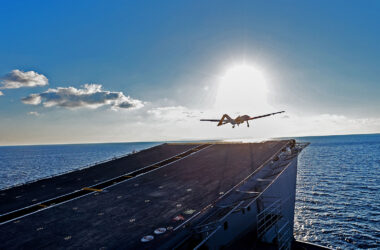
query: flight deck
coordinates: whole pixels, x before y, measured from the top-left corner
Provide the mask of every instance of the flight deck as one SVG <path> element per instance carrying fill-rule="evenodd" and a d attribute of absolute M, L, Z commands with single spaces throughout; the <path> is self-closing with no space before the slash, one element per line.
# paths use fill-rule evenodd
<path fill-rule="evenodd" d="M 297 156 L 303 147 L 295 144 L 294 140 L 279 140 L 256 143 L 218 143 L 164 144 L 88 168 L 0 191 L 0 249 L 36 248 L 41 249 L 63 248 L 68 249 L 105 249 L 174 248 L 185 249 L 206 246 L 231 247 L 237 244 L 237 239 L 251 233 L 261 242 L 271 242 L 271 227 L 276 226 L 289 230 L 294 210 L 295 176 Z M 236 225 L 240 225 L 241 233 L 239 237 L 231 235 L 229 240 L 223 234 Z M 249 223 L 237 221 L 255 218 Z M 282 210 L 276 210 L 279 203 Z M 274 235 L 278 238 L 286 236 Z M 290 244 L 288 240 L 282 244 Z"/>

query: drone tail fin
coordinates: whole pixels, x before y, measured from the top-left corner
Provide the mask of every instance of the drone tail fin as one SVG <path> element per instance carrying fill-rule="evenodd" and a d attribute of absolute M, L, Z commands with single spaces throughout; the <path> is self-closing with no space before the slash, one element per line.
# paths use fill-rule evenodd
<path fill-rule="evenodd" d="M 232 123 L 233 121 L 233 119 L 229 116 L 226 114 L 224 114 L 220 120 L 217 126 L 221 126 L 228 122 L 223 121 L 226 119 L 227 119 L 227 121 Z"/>

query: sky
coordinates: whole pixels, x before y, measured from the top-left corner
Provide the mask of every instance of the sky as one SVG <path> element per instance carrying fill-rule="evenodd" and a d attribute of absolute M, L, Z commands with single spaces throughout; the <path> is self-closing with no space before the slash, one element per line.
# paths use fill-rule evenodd
<path fill-rule="evenodd" d="M 380 2 L 376 1 L 120 1 L 0 1 L 0 145 L 83 143 L 142 141 L 159 141 L 260 138 L 368 133 L 380 133 L 380 46 L 380 18 L 378 14 Z M 234 116 L 246 114 L 253 116 L 282 110 L 286 113 L 252 122 L 249 128 L 244 124 L 233 129 L 228 125 L 217 127 L 215 123 L 199 122 L 203 118 L 219 119 L 224 113 Z"/>

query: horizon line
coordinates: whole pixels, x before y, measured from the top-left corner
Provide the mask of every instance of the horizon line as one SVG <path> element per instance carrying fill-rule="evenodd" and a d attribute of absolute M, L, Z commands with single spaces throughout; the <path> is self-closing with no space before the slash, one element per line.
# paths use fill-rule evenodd
<path fill-rule="evenodd" d="M 120 141 L 98 142 L 84 142 L 62 143 L 54 143 L 32 144 L 1 144 L 0 147 L 6 147 L 29 146 L 49 146 L 78 145 L 101 144 L 114 144 L 137 143 L 157 143 L 188 142 L 192 142 L 197 141 L 201 142 L 210 141 L 236 140 L 249 139 L 275 139 L 294 138 L 317 137 L 324 137 L 341 136 L 345 136 L 368 135 L 380 135 L 380 131 L 375 133 L 365 133 L 343 134 L 338 134 L 316 135 L 291 136 L 272 137 L 264 138 L 232 138 L 206 139 L 202 140 L 192 139 L 187 138 L 187 139 L 172 140 L 162 141 L 158 140 L 146 141 Z"/>

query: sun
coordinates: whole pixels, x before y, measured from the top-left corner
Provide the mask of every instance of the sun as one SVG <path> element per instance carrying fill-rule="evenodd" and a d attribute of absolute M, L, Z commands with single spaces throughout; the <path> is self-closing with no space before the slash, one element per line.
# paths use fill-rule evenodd
<path fill-rule="evenodd" d="M 248 110 L 252 112 L 258 112 L 267 108 L 267 92 L 268 92 L 266 80 L 262 72 L 253 66 L 245 64 L 235 65 L 227 70 L 220 79 L 217 91 L 215 105 L 216 108 L 228 111 L 240 112 Z"/>

